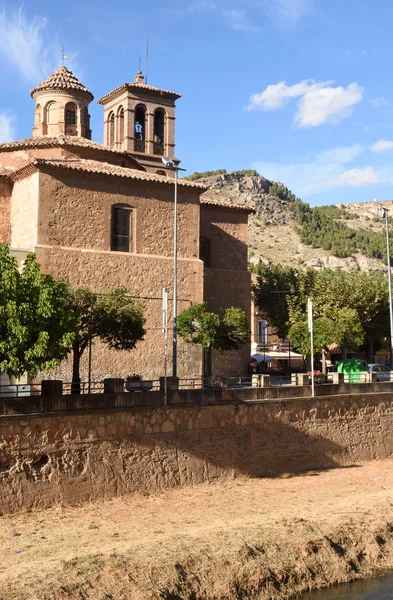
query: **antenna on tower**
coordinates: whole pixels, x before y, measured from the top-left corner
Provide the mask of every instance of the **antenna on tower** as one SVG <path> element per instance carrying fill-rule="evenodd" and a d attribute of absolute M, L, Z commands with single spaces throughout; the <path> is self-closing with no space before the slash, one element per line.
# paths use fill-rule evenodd
<path fill-rule="evenodd" d="M 149 51 L 149 37 L 147 34 L 146 43 L 146 70 L 145 79 L 146 85 L 148 82 L 148 69 Z"/>

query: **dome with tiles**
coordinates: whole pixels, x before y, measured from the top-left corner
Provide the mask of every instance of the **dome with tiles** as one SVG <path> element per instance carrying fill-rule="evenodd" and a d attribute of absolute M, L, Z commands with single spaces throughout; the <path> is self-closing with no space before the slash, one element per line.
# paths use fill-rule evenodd
<path fill-rule="evenodd" d="M 34 99 L 36 93 L 53 90 L 64 91 L 77 91 L 89 95 L 90 101 L 93 100 L 93 96 L 89 90 L 85 87 L 69 69 L 63 65 L 53 73 L 44 81 L 31 91 L 31 95 Z"/>

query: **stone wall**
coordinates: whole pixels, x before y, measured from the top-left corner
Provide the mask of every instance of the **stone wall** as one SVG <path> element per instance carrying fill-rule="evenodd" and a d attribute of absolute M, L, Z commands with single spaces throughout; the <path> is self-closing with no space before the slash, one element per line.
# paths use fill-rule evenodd
<path fill-rule="evenodd" d="M 11 193 L 12 187 L 11 182 L 9 182 L 0 178 L 0 243 L 9 243 L 10 225 L 10 203 Z"/>
<path fill-rule="evenodd" d="M 0 417 L 0 511 L 13 511 L 25 507 L 41 507 L 57 503 L 75 503 L 141 491 L 151 492 L 160 489 L 206 482 L 223 481 L 229 478 L 275 476 L 291 473 L 350 465 L 363 461 L 391 457 L 393 450 L 393 391 L 370 394 L 365 393 L 317 398 L 299 398 L 218 404 L 190 405 L 149 408 L 125 408 L 56 414 Z"/>
<path fill-rule="evenodd" d="M 247 210 L 240 210 L 205 204 L 201 204 L 201 236 L 210 241 L 211 253 L 210 267 L 205 267 L 204 274 L 204 298 L 208 304 L 210 310 L 215 311 L 233 306 L 241 308 L 245 311 L 250 325 L 251 295 L 251 277 L 247 265 L 248 215 Z M 250 346 L 246 345 L 239 351 L 226 353 L 221 355 L 214 351 L 212 362 L 212 371 L 214 375 L 246 375 L 250 357 Z"/>

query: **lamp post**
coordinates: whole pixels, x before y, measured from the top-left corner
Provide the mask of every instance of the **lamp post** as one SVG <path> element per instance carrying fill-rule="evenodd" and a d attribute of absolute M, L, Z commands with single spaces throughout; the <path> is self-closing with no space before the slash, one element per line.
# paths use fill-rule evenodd
<path fill-rule="evenodd" d="M 177 166 L 173 160 L 167 157 L 162 157 L 162 161 L 166 167 L 175 171 L 174 194 L 174 251 L 173 274 L 173 374 L 172 372 L 173 377 L 177 377 L 177 249 L 178 227 L 178 217 L 177 213 L 178 197 L 178 175 L 179 171 L 187 171 Z"/>
<path fill-rule="evenodd" d="M 393 318 L 392 295 L 391 270 L 390 259 L 389 229 L 388 228 L 388 209 L 382 206 L 381 213 L 381 219 L 385 218 L 386 232 L 387 256 L 388 277 L 389 295 L 389 304 L 390 326 L 390 357 L 389 361 L 390 365 L 390 368 L 393 368 Z"/>

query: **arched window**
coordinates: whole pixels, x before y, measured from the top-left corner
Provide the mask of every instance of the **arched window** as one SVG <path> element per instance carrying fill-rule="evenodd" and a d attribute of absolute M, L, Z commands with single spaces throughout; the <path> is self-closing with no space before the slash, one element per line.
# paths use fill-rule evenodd
<path fill-rule="evenodd" d="M 36 126 L 41 124 L 41 105 L 39 104 L 36 105 L 35 120 L 35 126 Z"/>
<path fill-rule="evenodd" d="M 57 106 L 56 102 L 50 102 L 46 105 L 45 112 L 45 121 L 48 125 L 52 124 L 56 124 L 58 120 L 57 117 L 58 117 L 57 112 Z"/>
<path fill-rule="evenodd" d="M 154 142 L 161 144 L 165 143 L 164 142 L 164 132 L 165 114 L 162 109 L 156 109 L 154 116 Z"/>
<path fill-rule="evenodd" d="M 157 170 L 156 173 L 162 176 L 165 176 L 166 178 L 167 174 L 164 170 Z"/>
<path fill-rule="evenodd" d="M 112 111 L 109 115 L 108 120 L 108 144 L 110 148 L 114 145 L 115 133 L 115 117 L 113 112 Z"/>
<path fill-rule="evenodd" d="M 77 108 L 75 104 L 73 103 L 68 103 L 65 108 L 65 123 L 71 125 L 76 125 L 77 121 Z"/>
<path fill-rule="evenodd" d="M 125 108 L 121 107 L 118 110 L 117 114 L 118 122 L 118 133 L 117 142 L 122 143 L 124 139 L 124 109 Z"/>
<path fill-rule="evenodd" d="M 134 144 L 134 151 L 145 152 L 146 126 L 146 109 L 143 105 L 136 106 L 135 113 L 134 136 L 135 137 Z"/>
<path fill-rule="evenodd" d="M 127 252 L 131 251 L 133 244 L 132 235 L 133 227 L 134 209 L 128 205 L 118 204 L 112 206 L 111 217 L 111 242 L 110 246 L 112 251 Z"/>
<path fill-rule="evenodd" d="M 135 139 L 141 141 L 145 141 L 145 132 L 146 112 L 145 107 L 141 106 L 137 106 L 135 112 Z"/>
<path fill-rule="evenodd" d="M 203 237 L 201 238 L 200 239 L 200 249 L 199 256 L 200 260 L 202 260 L 204 264 L 204 266 L 208 268 L 211 267 L 211 243 L 209 239 Z"/>

